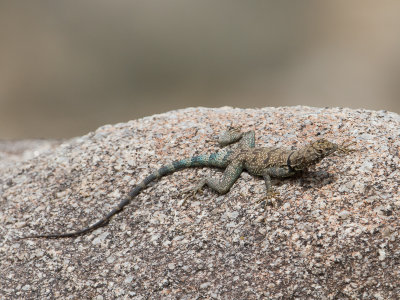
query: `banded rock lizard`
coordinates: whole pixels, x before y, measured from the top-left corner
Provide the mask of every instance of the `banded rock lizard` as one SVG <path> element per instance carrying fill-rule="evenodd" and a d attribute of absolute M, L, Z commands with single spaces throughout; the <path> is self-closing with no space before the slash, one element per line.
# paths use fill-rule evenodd
<path fill-rule="evenodd" d="M 131 201 L 136 196 L 142 191 L 153 181 L 182 169 L 197 167 L 213 167 L 220 168 L 225 170 L 221 179 L 217 180 L 208 177 L 202 180 L 193 191 L 195 193 L 205 186 L 209 187 L 220 194 L 227 193 L 243 171 L 245 170 L 252 175 L 261 176 L 265 182 L 267 195 L 264 199 L 272 198 L 278 194 L 274 191 L 271 182 L 271 177 L 276 178 L 281 178 L 290 177 L 306 169 L 310 166 L 316 164 L 324 158 L 332 154 L 337 151 L 347 153 L 353 150 L 344 145 L 340 146 L 325 139 L 319 139 L 297 150 L 291 150 L 282 148 L 268 147 L 255 147 L 255 131 L 241 132 L 238 128 L 231 127 L 221 134 L 218 141 L 222 147 L 238 142 L 238 148 L 233 150 L 225 148 L 215 153 L 196 156 L 189 158 L 178 160 L 163 166 L 159 169 L 148 176 L 131 190 L 126 198 L 124 199 L 102 219 L 91 225 L 83 229 L 72 232 L 30 235 L 21 238 L 59 238 L 74 237 L 82 235 L 92 231 L 107 224 L 113 216 L 122 211 Z"/>

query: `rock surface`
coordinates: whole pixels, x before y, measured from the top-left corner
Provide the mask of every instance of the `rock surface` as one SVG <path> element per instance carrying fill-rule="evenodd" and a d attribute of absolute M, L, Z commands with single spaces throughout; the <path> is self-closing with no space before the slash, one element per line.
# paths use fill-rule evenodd
<path fill-rule="evenodd" d="M 2 156 L 0 174 L 0 298 L 9 299 L 127 299 L 197 299 L 396 299 L 400 293 L 400 188 L 400 116 L 390 112 L 328 108 L 293 107 L 252 109 L 236 109 L 225 107 L 220 109 L 190 108 L 152 116 L 122 124 L 104 126 L 92 133 L 47 148 L 30 157 L 12 160 Z M 154 183 L 144 191 L 122 212 L 112 219 L 109 225 L 84 236 L 57 240 L 34 239 L 18 240 L 21 236 L 36 233 L 68 231 L 82 228 L 101 218 L 137 183 L 153 170 L 175 159 L 218 150 L 214 136 L 231 124 L 242 126 L 243 130 L 256 129 L 256 145 L 273 145 L 281 147 L 299 147 L 321 136 L 335 142 L 354 141 L 357 152 L 329 157 L 299 177 L 273 182 L 283 202 L 279 207 L 264 206 L 254 203 L 264 196 L 264 182 L 244 172 L 229 193 L 221 196 L 208 189 L 185 203 L 181 190 L 194 185 L 203 175 L 219 176 L 219 170 L 190 169 L 177 172 Z"/>

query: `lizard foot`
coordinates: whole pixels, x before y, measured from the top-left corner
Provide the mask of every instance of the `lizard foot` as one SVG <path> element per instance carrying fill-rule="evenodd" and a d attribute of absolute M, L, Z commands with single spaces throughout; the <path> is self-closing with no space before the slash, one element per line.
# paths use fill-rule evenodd
<path fill-rule="evenodd" d="M 206 180 L 202 180 L 200 183 L 193 188 L 189 188 L 182 190 L 182 194 L 187 194 L 184 198 L 182 204 L 184 204 L 187 200 L 189 198 L 195 198 L 196 194 L 201 193 L 202 193 L 202 189 L 206 183 Z"/>
<path fill-rule="evenodd" d="M 242 137 L 243 133 L 241 133 L 241 127 L 239 126 L 229 126 L 226 131 L 223 131 L 218 137 L 218 142 L 221 146 L 225 146 L 230 144 L 238 140 Z"/>
<path fill-rule="evenodd" d="M 348 147 L 357 143 L 353 141 L 351 142 L 347 142 L 349 143 L 344 142 L 339 146 L 338 147 L 338 153 L 342 153 L 346 155 L 352 152 L 356 151 L 356 149 L 352 149 Z"/>
<path fill-rule="evenodd" d="M 263 203 L 265 207 L 266 205 L 270 206 L 277 207 L 281 201 L 279 192 L 276 191 L 271 189 L 272 190 L 267 191 L 267 195 L 264 197 L 256 201 L 256 203 Z"/>

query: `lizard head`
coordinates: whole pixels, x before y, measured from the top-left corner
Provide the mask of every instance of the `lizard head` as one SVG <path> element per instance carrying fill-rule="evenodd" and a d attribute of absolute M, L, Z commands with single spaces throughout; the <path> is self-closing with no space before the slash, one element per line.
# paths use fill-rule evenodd
<path fill-rule="evenodd" d="M 344 142 L 340 145 L 331 142 L 325 139 L 320 139 L 310 144 L 306 148 L 306 152 L 305 156 L 307 159 L 309 164 L 314 164 L 318 162 L 324 158 L 336 152 L 337 153 L 348 154 L 357 150 L 349 148 L 350 145 L 355 144 L 355 142 L 346 143 Z"/>
<path fill-rule="evenodd" d="M 311 153 L 309 154 L 313 153 L 314 155 L 311 156 L 315 157 L 315 161 L 318 161 L 328 156 L 338 150 L 338 145 L 329 141 L 325 139 L 320 139 L 316 141 L 310 144 L 311 148 L 310 146 Z"/>
<path fill-rule="evenodd" d="M 303 170 L 312 165 L 316 164 L 324 158 L 336 152 L 341 153 L 347 154 L 356 150 L 348 148 L 348 146 L 354 143 L 346 144 L 339 145 L 331 142 L 325 139 L 319 139 L 304 147 L 293 153 L 290 158 L 290 165 L 293 169 L 298 170 Z"/>
<path fill-rule="evenodd" d="M 293 153 L 291 165 L 295 170 L 303 170 L 312 165 L 316 164 L 324 158 L 335 152 L 338 148 L 338 145 L 329 141 L 325 139 L 320 139 L 313 142 Z"/>

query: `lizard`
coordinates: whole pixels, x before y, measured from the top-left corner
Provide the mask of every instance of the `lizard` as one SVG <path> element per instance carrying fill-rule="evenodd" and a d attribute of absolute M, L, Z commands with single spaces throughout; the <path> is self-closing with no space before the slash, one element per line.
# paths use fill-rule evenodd
<path fill-rule="evenodd" d="M 95 223 L 83 229 L 71 232 L 29 235 L 22 238 L 59 238 L 76 237 L 85 234 L 108 224 L 111 218 L 120 212 L 140 193 L 153 181 L 182 169 L 197 167 L 213 167 L 225 170 L 220 180 L 209 177 L 202 179 L 196 187 L 192 190 L 194 194 L 206 186 L 220 194 L 226 194 L 237 180 L 243 171 L 247 171 L 251 175 L 260 176 L 264 179 L 266 190 L 266 198 L 270 199 L 278 195 L 272 187 L 271 178 L 284 178 L 293 176 L 316 164 L 326 157 L 336 152 L 348 153 L 354 150 L 343 145 L 339 145 L 322 138 L 308 144 L 296 150 L 273 147 L 255 147 L 255 131 L 241 132 L 239 128 L 231 126 L 218 137 L 218 144 L 222 147 L 238 142 L 236 149 L 224 148 L 214 153 L 201 155 L 174 161 L 163 166 L 149 175 L 129 191 L 128 195 L 104 217 Z"/>

